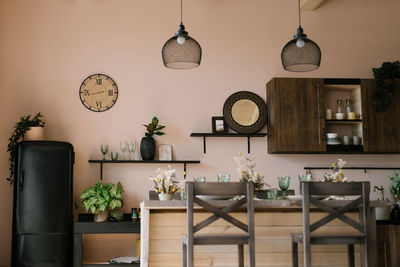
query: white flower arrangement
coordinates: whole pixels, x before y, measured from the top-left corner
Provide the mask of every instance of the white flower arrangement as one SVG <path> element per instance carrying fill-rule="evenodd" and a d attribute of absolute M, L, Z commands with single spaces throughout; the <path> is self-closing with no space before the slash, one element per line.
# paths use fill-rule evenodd
<path fill-rule="evenodd" d="M 336 163 L 332 163 L 332 168 L 330 171 L 330 173 L 326 173 L 324 174 L 324 178 L 325 182 L 346 182 L 347 180 L 347 178 L 345 177 L 343 172 L 342 169 L 346 163 L 346 162 L 341 159 L 338 159 Z"/>
<path fill-rule="evenodd" d="M 271 186 L 265 183 L 264 182 L 264 176 L 262 176 L 258 173 L 255 172 L 256 163 L 249 157 L 244 155 L 240 151 L 239 156 L 235 157 L 234 158 L 234 159 L 238 165 L 237 172 L 239 176 L 239 181 L 244 182 L 253 182 L 255 187 L 255 190 L 258 191 L 263 189 L 264 185 L 265 185 L 269 187 Z"/>
<path fill-rule="evenodd" d="M 156 176 L 154 177 L 149 177 L 149 179 L 153 181 L 154 185 L 154 187 L 159 194 L 173 194 L 177 192 L 179 188 L 179 183 L 176 179 L 176 169 L 171 169 L 170 165 L 168 165 L 169 170 L 163 170 L 159 168 L 155 171 Z"/>

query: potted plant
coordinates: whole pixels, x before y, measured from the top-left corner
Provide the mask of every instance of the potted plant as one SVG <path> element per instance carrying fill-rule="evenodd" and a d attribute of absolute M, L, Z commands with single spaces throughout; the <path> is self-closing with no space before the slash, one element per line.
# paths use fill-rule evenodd
<path fill-rule="evenodd" d="M 178 191 L 179 186 L 179 182 L 176 179 L 176 169 L 172 169 L 168 165 L 169 169 L 167 170 L 163 170 L 159 168 L 157 170 L 155 173 L 156 175 L 157 176 L 153 177 L 148 178 L 153 181 L 155 190 L 158 194 L 160 200 L 162 201 L 167 200 L 171 200 L 174 198 L 174 194 Z"/>
<path fill-rule="evenodd" d="M 377 112 L 383 112 L 387 110 L 393 100 L 393 96 L 395 92 L 399 89 L 400 83 L 400 61 L 396 61 L 394 62 L 384 62 L 380 68 L 373 68 L 373 73 L 375 78 L 377 82 L 378 88 L 375 93 L 373 97 L 373 102 L 376 106 Z"/>
<path fill-rule="evenodd" d="M 43 117 L 40 112 L 33 116 L 29 115 L 20 117 L 19 122 L 15 123 L 14 130 L 10 138 L 8 139 L 9 143 L 7 148 L 7 152 L 9 152 L 9 168 L 10 176 L 9 180 L 13 179 L 15 168 L 15 156 L 17 145 L 20 141 L 25 140 L 43 140 L 43 129 L 45 122 L 40 118 L 44 118 Z M 30 131 L 34 131 L 34 134 L 29 134 Z"/>
<path fill-rule="evenodd" d="M 122 208 L 123 204 L 122 198 L 123 188 L 120 182 L 116 185 L 109 183 L 103 185 L 99 182 L 98 182 L 96 184 L 86 189 L 80 197 L 85 208 L 87 213 L 89 211 L 94 214 L 94 222 L 103 222 L 107 220 L 109 212 L 117 208 Z"/>
<path fill-rule="evenodd" d="M 145 137 L 142 138 L 140 146 L 140 152 L 143 160 L 153 160 L 155 155 L 156 148 L 155 143 L 153 136 L 153 135 L 157 135 L 159 136 L 164 135 L 164 133 L 160 131 L 165 128 L 165 126 L 159 125 L 159 121 L 157 117 L 153 117 L 152 122 L 146 125 L 146 124 L 142 125 L 146 127 L 147 132 L 145 133 Z"/>
<path fill-rule="evenodd" d="M 393 209 L 392 210 L 390 215 L 390 219 L 396 221 L 400 221 L 400 209 L 399 205 L 400 191 L 400 174 L 396 171 L 394 171 L 393 174 L 389 175 L 389 179 L 392 181 L 392 185 L 389 188 L 394 199 L 395 204 Z"/>

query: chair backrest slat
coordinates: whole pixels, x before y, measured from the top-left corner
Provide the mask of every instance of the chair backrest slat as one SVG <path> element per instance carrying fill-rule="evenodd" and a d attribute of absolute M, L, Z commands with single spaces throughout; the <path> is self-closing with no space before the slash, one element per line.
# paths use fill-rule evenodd
<path fill-rule="evenodd" d="M 312 195 L 326 195 L 347 196 L 359 196 L 363 193 L 361 184 L 357 182 L 332 183 L 324 182 L 313 182 L 309 184 L 309 194 Z"/>
<path fill-rule="evenodd" d="M 208 182 L 193 182 L 194 186 L 194 195 L 209 195 L 225 196 L 246 195 L 246 183 L 228 183 Z"/>

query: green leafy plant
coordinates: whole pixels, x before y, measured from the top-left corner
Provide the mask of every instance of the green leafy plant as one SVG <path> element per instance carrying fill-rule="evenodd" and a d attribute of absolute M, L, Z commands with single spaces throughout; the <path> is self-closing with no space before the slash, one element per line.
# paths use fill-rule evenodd
<path fill-rule="evenodd" d="M 123 188 L 120 182 L 116 185 L 110 183 L 104 184 L 104 185 L 98 182 L 84 191 L 80 198 L 87 212 L 90 210 L 93 214 L 97 214 L 109 208 L 110 211 L 116 208 L 120 208 L 123 206 L 123 202 L 122 198 Z"/>
<path fill-rule="evenodd" d="M 145 134 L 145 136 L 150 137 L 152 137 L 154 134 L 160 136 L 165 134 L 166 133 L 160 131 L 165 128 L 165 126 L 159 125 L 159 120 L 157 117 L 153 117 L 152 122 L 146 125 L 147 124 L 143 124 L 143 126 L 145 126 L 147 131 Z"/>
<path fill-rule="evenodd" d="M 373 97 L 373 101 L 376 106 L 376 112 L 382 112 L 386 111 L 388 106 L 389 106 L 393 100 L 393 93 L 399 89 L 399 82 L 395 80 L 400 78 L 400 64 L 399 60 L 394 62 L 384 62 L 380 68 L 373 68 L 373 73 L 378 85 L 378 89 Z"/>
<path fill-rule="evenodd" d="M 7 152 L 9 152 L 9 165 L 10 179 L 12 179 L 14 175 L 15 167 L 15 156 L 17 144 L 23 139 L 26 132 L 32 127 L 44 127 L 45 123 L 41 118 L 43 118 L 40 112 L 33 117 L 30 115 L 20 117 L 20 121 L 15 124 L 13 133 L 9 139 L 9 143 L 7 148 Z"/>
<path fill-rule="evenodd" d="M 394 171 L 393 174 L 389 175 L 390 180 L 392 181 L 392 185 L 389 188 L 396 202 L 397 201 L 400 199 L 400 174 L 396 171 Z"/>

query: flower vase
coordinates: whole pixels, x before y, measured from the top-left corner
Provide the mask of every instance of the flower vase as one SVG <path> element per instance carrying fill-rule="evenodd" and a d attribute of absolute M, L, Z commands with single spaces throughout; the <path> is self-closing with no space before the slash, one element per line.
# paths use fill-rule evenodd
<path fill-rule="evenodd" d="M 154 160 L 155 152 L 156 148 L 154 139 L 151 137 L 143 137 L 141 141 L 140 147 L 140 151 L 142 159 L 145 160 L 151 161 Z"/>
<path fill-rule="evenodd" d="M 160 193 L 159 195 L 158 193 L 159 199 L 160 201 L 173 200 L 174 196 L 174 194 L 170 194 Z"/>

